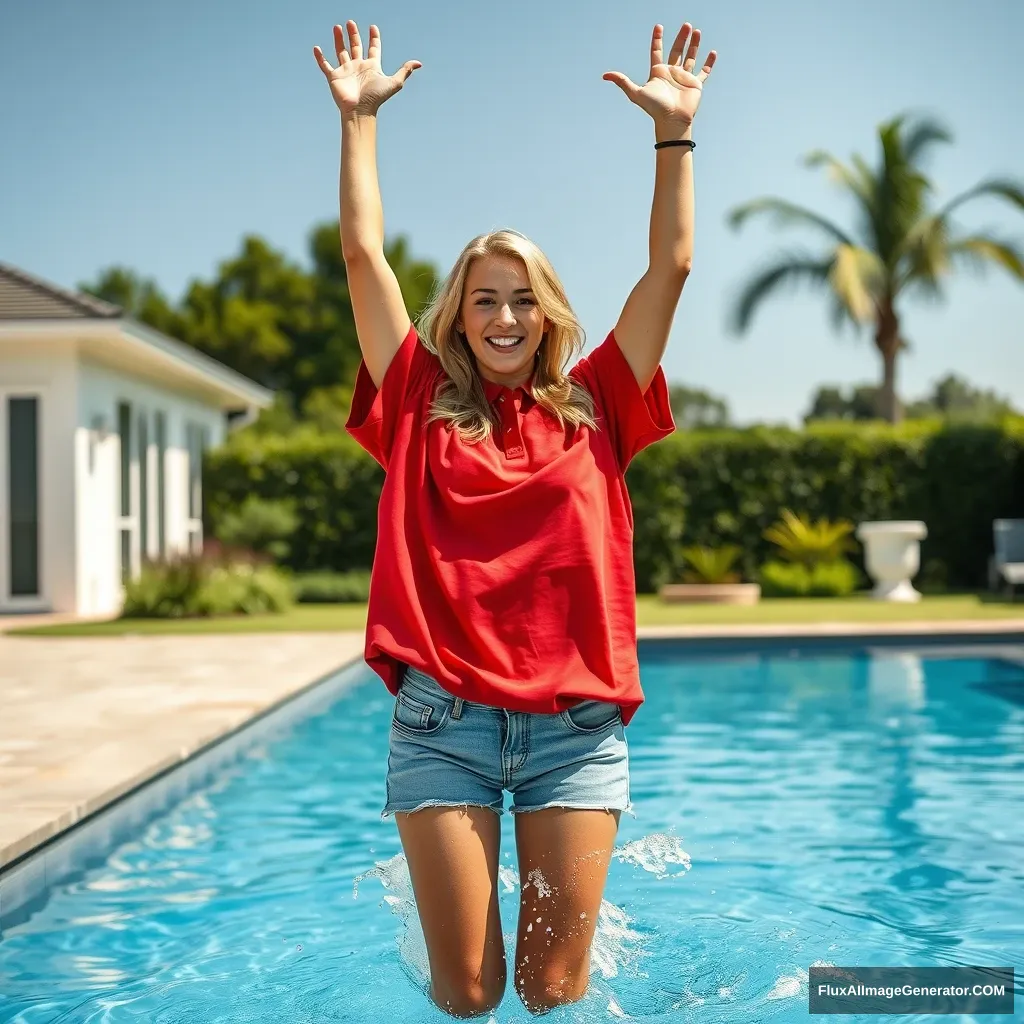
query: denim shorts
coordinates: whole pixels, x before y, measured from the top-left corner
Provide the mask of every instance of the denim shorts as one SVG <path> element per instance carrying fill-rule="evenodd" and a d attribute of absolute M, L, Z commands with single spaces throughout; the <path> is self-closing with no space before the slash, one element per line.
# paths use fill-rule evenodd
<path fill-rule="evenodd" d="M 559 807 L 618 810 L 635 816 L 629 797 L 628 752 L 620 710 L 617 704 L 588 699 L 560 713 L 542 714 L 511 711 L 454 697 L 429 675 L 407 667 L 394 706 L 390 735 L 384 818 L 396 812 L 409 812 L 430 806 L 483 805 L 503 814 L 503 789 L 513 795 L 512 813 Z"/>

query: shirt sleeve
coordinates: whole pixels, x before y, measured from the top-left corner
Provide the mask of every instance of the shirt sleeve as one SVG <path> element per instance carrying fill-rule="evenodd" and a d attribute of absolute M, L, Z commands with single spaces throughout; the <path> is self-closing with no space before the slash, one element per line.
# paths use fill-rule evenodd
<path fill-rule="evenodd" d="M 671 434 L 676 429 L 671 410 L 667 383 L 663 369 L 659 366 L 648 389 L 642 393 L 632 370 L 612 332 L 590 355 L 582 358 L 572 372 L 592 395 L 602 417 L 599 427 L 609 433 L 620 467 L 624 471 L 634 456 L 647 446 Z"/>
<path fill-rule="evenodd" d="M 386 471 L 398 429 L 404 415 L 417 414 L 419 404 L 410 400 L 433 378 L 433 370 L 440 365 L 436 356 L 422 344 L 414 325 L 410 325 L 409 331 L 387 368 L 380 389 L 376 387 L 363 360 L 360 361 L 350 412 L 346 424 L 347 431 Z"/>

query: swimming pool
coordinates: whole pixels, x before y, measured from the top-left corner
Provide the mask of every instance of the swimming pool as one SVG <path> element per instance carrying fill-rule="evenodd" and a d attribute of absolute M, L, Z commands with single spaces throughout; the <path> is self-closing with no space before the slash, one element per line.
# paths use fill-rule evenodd
<path fill-rule="evenodd" d="M 592 986 L 584 1003 L 551 1012 L 549 1021 L 804 1021 L 807 1015 L 806 968 L 816 962 L 856 965 L 1017 965 L 1024 948 L 1024 665 L 974 649 L 725 649 L 694 654 L 667 643 L 641 647 L 646 703 L 628 729 L 636 819 L 623 816 L 594 948 Z M 366 1022 L 451 1020 L 425 1001 L 422 947 L 394 821 L 380 822 L 392 698 L 368 671 L 336 703 L 248 754 L 78 879 L 54 888 L 43 906 L 0 937 L 0 1021 Z M 507 949 L 513 949 L 518 892 L 511 821 L 503 816 L 501 909 Z M 531 1020 L 510 986 L 492 1020 L 500 1024 Z"/>

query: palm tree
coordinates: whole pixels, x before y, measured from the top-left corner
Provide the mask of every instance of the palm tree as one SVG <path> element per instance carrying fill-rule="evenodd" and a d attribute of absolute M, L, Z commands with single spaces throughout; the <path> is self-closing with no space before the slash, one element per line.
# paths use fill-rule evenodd
<path fill-rule="evenodd" d="M 989 262 L 1003 266 L 1017 279 L 1024 280 L 1024 255 L 1013 243 L 985 234 L 955 234 L 950 219 L 954 210 L 972 197 L 996 196 L 1024 210 L 1024 185 L 1008 179 L 991 177 L 933 211 L 928 202 L 933 186 L 920 167 L 925 152 L 936 142 L 952 142 L 950 134 L 935 121 L 924 118 L 911 121 L 902 115 L 878 127 L 882 151 L 881 167 L 873 169 L 857 154 L 849 167 L 821 149 L 805 157 L 807 167 L 825 166 L 834 178 L 853 195 L 857 208 L 857 232 L 849 233 L 817 213 L 780 198 L 763 197 L 734 208 L 727 218 L 735 228 L 757 213 L 771 214 L 780 225 L 799 224 L 813 227 L 827 236 L 830 248 L 820 256 L 798 251 L 783 253 L 745 284 L 731 313 L 732 326 L 739 334 L 747 329 L 759 304 L 789 282 L 808 281 L 829 292 L 833 325 L 873 323 L 875 344 L 884 362 L 879 413 L 892 423 L 901 417 L 895 384 L 897 354 L 908 344 L 901 333 L 897 302 L 905 293 L 936 297 L 942 294 L 942 277 L 956 264 L 968 264 L 983 269 Z"/>

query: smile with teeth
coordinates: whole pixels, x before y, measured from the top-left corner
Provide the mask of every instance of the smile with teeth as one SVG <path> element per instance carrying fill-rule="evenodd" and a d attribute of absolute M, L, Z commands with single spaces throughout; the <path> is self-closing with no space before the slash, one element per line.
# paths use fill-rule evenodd
<path fill-rule="evenodd" d="M 495 336 L 484 339 L 492 346 L 504 350 L 513 349 L 524 340 L 522 336 Z"/>

